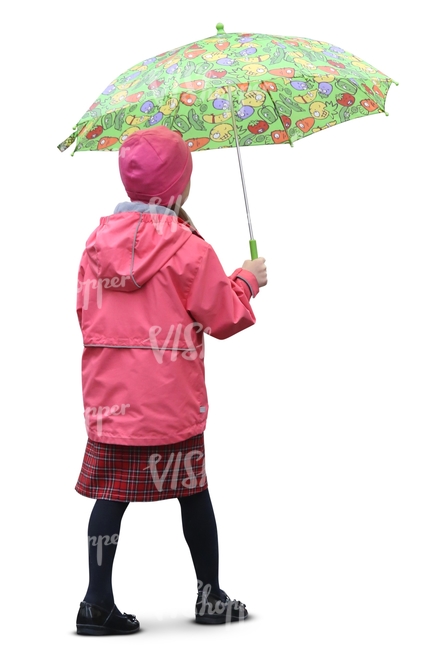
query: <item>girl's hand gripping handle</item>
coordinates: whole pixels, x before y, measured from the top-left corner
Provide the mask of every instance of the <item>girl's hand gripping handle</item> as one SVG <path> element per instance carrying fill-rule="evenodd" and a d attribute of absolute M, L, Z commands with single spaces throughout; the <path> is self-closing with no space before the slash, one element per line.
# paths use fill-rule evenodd
<path fill-rule="evenodd" d="M 246 269 L 254 274 L 258 282 L 259 287 L 264 287 L 267 283 L 267 271 L 265 263 L 265 258 L 261 257 L 254 259 L 250 260 L 246 260 L 243 264 L 242 268 Z"/>

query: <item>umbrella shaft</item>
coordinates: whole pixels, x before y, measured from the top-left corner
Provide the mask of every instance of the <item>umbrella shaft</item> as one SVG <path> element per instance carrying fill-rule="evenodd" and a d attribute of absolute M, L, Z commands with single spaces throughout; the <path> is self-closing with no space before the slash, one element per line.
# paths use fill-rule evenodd
<path fill-rule="evenodd" d="M 244 197 L 246 208 L 247 217 L 250 236 L 250 240 L 254 240 L 253 230 L 250 216 L 250 212 L 248 202 L 245 182 L 242 164 L 240 149 L 235 121 L 234 109 L 231 94 L 230 85 L 228 85 L 228 91 L 231 108 L 232 120 L 235 136 L 238 158 L 241 176 Z"/>

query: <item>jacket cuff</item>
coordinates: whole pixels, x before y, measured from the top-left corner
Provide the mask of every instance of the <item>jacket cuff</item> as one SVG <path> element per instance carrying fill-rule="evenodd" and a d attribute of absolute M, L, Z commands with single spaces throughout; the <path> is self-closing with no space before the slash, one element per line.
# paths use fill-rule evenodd
<path fill-rule="evenodd" d="M 237 268 L 230 277 L 233 280 L 239 281 L 237 282 L 244 287 L 246 291 L 246 296 L 254 298 L 259 292 L 259 287 L 258 282 L 254 274 L 248 270 L 241 268 Z"/>

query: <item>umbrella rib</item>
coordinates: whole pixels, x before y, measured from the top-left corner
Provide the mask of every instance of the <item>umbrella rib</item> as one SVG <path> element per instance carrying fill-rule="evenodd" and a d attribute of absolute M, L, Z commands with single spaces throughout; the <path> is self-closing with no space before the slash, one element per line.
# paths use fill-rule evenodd
<path fill-rule="evenodd" d="M 178 116 L 180 108 L 181 101 L 180 98 L 180 94 L 178 98 L 177 98 L 170 94 L 170 98 L 173 99 L 177 99 L 178 103 L 176 108 L 175 106 L 175 109 L 172 114 L 172 128 L 174 124 L 174 121 Z"/>
<path fill-rule="evenodd" d="M 266 86 L 266 91 L 269 96 L 273 106 L 277 112 L 279 114 L 280 114 L 278 109 L 277 109 L 272 95 L 268 88 Z M 294 146 L 289 133 L 283 121 L 284 120 L 281 120 L 283 127 L 285 131 L 288 136 L 288 140 L 291 147 L 293 147 Z"/>

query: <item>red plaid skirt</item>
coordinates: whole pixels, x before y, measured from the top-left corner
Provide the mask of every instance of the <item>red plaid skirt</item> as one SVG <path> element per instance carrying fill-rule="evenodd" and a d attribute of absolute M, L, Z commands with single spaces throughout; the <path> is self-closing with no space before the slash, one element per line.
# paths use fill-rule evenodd
<path fill-rule="evenodd" d="M 205 467 L 204 433 L 202 433 L 175 444 L 154 446 L 129 446 L 99 443 L 88 439 L 81 470 L 75 489 L 80 494 L 90 498 L 129 502 L 140 501 L 154 501 L 187 496 L 203 491 L 208 488 Z"/>

